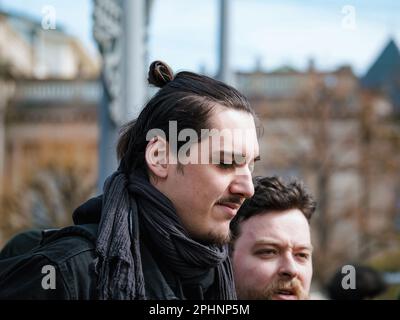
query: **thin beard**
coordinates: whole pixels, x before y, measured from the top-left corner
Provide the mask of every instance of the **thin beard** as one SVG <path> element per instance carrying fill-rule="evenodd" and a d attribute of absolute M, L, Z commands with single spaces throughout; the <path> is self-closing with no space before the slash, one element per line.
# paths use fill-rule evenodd
<path fill-rule="evenodd" d="M 226 235 L 214 234 L 213 232 L 209 232 L 206 237 L 206 238 L 201 241 L 202 243 L 210 245 L 214 245 L 221 246 L 225 245 L 229 243 L 231 239 L 231 232 L 229 231 L 228 235 Z"/>

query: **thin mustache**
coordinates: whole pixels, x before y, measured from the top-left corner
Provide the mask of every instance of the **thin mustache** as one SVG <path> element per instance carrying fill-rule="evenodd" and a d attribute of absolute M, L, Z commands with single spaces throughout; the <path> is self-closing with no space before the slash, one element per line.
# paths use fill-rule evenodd
<path fill-rule="evenodd" d="M 301 298 L 303 291 L 302 285 L 301 285 L 300 281 L 296 279 L 293 279 L 289 281 L 278 281 L 277 285 L 276 286 L 276 290 L 288 290 L 293 291 L 294 294 L 299 298 Z"/>
<path fill-rule="evenodd" d="M 217 203 L 217 204 L 232 203 L 237 204 L 241 206 L 243 202 L 243 199 L 239 197 L 233 196 L 225 198 L 218 200 Z"/>
<path fill-rule="evenodd" d="M 278 289 L 292 289 L 300 285 L 299 281 L 292 279 L 293 280 L 285 281 L 281 281 L 283 280 L 278 281 L 277 286 Z"/>

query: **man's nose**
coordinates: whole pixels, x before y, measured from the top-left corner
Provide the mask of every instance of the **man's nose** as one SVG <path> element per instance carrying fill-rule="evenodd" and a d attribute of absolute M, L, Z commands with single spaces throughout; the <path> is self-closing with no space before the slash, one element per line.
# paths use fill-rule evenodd
<path fill-rule="evenodd" d="M 280 276 L 288 279 L 292 279 L 298 275 L 298 270 L 297 265 L 291 253 L 288 252 L 283 255 L 282 256 L 280 260 L 280 264 L 278 272 Z"/>
<path fill-rule="evenodd" d="M 249 198 L 253 196 L 254 194 L 254 187 L 252 179 L 251 171 L 247 168 L 242 168 L 241 170 L 236 172 L 234 181 L 231 184 L 230 188 L 230 192 L 233 194 L 239 195 L 244 198 Z"/>

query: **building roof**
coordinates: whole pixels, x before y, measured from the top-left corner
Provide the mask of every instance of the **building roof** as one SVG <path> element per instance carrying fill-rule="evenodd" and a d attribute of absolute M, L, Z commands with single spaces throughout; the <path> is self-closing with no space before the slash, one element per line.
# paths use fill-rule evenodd
<path fill-rule="evenodd" d="M 366 74 L 361 80 L 361 86 L 367 89 L 378 90 L 388 95 L 394 107 L 395 112 L 400 112 L 400 51 L 393 39 L 390 39 L 383 51 L 372 65 Z"/>
<path fill-rule="evenodd" d="M 393 39 L 390 39 L 388 43 L 385 48 L 376 60 L 372 65 L 366 74 L 362 79 L 362 83 L 363 87 L 372 89 L 384 87 L 387 83 L 399 78 L 400 74 L 400 52 L 398 48 Z"/>

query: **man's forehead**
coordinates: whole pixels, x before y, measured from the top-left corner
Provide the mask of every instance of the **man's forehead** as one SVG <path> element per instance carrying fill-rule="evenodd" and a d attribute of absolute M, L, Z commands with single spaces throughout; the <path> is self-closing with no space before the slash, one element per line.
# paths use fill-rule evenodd
<path fill-rule="evenodd" d="M 245 110 L 236 109 L 219 104 L 216 104 L 216 105 L 213 109 L 212 113 L 210 115 L 210 120 L 213 125 L 218 126 L 222 124 L 229 127 L 230 121 L 225 122 L 225 120 L 235 120 L 237 119 L 242 120 L 244 116 L 245 117 L 254 121 L 254 117 L 253 116 L 249 111 Z"/>
<path fill-rule="evenodd" d="M 303 215 L 304 219 L 296 215 L 300 213 L 302 216 L 302 212 L 288 212 L 284 214 L 276 212 L 277 213 L 261 213 L 253 216 L 243 222 L 241 227 L 242 235 L 247 234 L 247 240 L 252 243 L 261 242 L 267 239 L 276 241 L 277 242 L 288 242 L 300 244 L 311 244 L 310 229 L 307 221 Z"/>
<path fill-rule="evenodd" d="M 212 114 L 209 119 L 210 129 L 215 129 L 220 131 L 225 130 L 231 130 L 231 131 L 240 129 L 241 130 L 247 130 L 248 136 L 253 135 L 257 138 L 257 132 L 253 115 L 251 113 L 241 110 L 229 109 L 220 107 L 216 109 Z"/>
<path fill-rule="evenodd" d="M 213 153 L 217 153 L 229 155 L 233 155 L 246 157 L 251 157 L 255 158 L 259 156 L 259 145 L 257 137 L 253 134 L 251 129 L 222 129 L 224 130 L 211 129 L 210 131 L 202 135 L 203 137 L 201 144 L 208 146 L 209 150 Z"/>
<path fill-rule="evenodd" d="M 206 147 L 212 154 L 216 153 L 220 154 L 222 153 L 227 156 L 235 155 L 239 156 L 240 155 L 244 156 L 248 161 L 253 160 L 259 156 L 259 144 L 253 116 L 250 113 L 240 110 L 229 109 L 222 106 L 216 108 L 210 118 L 210 128 L 201 129 L 201 140 L 202 148 Z"/>

